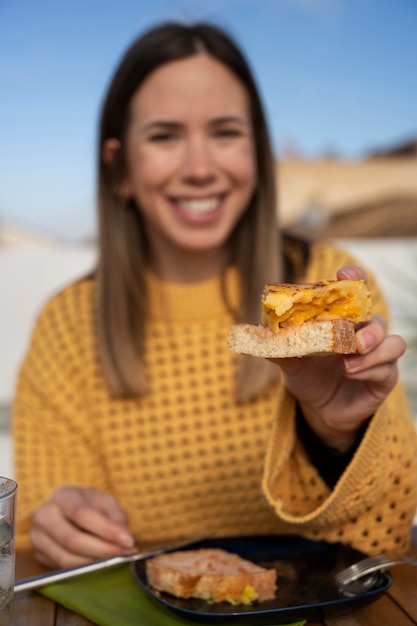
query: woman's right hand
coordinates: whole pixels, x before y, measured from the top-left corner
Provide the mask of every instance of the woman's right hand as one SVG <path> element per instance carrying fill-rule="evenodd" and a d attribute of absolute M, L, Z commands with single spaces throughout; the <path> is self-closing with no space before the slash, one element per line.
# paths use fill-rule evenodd
<path fill-rule="evenodd" d="M 94 488 L 75 486 L 65 486 L 56 490 L 48 501 L 34 513 L 30 539 L 37 560 L 48 567 L 55 568 L 65 568 L 117 555 L 130 555 L 136 552 L 134 539 L 129 530 L 127 517 L 114 496 Z"/>

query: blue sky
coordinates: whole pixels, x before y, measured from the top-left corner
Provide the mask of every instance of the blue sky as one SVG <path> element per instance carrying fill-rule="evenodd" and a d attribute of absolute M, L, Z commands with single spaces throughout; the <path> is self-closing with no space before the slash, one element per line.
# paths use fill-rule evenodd
<path fill-rule="evenodd" d="M 417 134 L 417 0 L 70 0 L 0 0 L 0 219 L 21 221 L 72 238 L 93 233 L 95 217 L 95 148 L 98 113 L 102 97 L 111 74 L 122 53 L 135 36 L 161 19 L 209 20 L 225 27 L 240 43 L 251 63 L 266 106 L 273 142 L 278 156 L 292 143 L 307 157 L 316 157 L 333 150 L 345 158 L 359 158 L 374 148 L 390 146 Z"/>

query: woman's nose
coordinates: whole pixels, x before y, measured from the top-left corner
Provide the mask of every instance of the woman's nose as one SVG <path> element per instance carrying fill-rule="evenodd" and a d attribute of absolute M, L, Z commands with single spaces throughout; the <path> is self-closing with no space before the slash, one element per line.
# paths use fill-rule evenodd
<path fill-rule="evenodd" d="M 210 149 L 209 142 L 201 138 L 189 140 L 185 149 L 182 167 L 182 174 L 184 178 L 190 181 L 201 184 L 211 180 L 215 174 L 215 163 Z"/>

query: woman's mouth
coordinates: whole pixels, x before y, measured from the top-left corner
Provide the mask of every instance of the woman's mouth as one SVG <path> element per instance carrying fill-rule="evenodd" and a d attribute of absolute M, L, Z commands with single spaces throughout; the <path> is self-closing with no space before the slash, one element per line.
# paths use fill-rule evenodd
<path fill-rule="evenodd" d="M 176 204 L 181 210 L 194 215 L 201 215 L 208 214 L 213 212 L 220 206 L 221 200 L 221 196 L 214 196 L 216 197 L 207 198 L 179 199 L 176 200 Z"/>

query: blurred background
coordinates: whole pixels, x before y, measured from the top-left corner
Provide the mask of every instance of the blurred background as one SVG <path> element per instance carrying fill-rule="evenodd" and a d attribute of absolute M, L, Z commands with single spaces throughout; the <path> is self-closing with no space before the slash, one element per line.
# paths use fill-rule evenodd
<path fill-rule="evenodd" d="M 417 41 L 417 0 L 135 0 L 73 0 L 68 4 L 51 0 L 0 0 L 0 474 L 11 474 L 10 413 L 16 374 L 28 343 L 32 326 L 42 303 L 58 289 L 95 266 L 95 171 L 97 119 L 107 82 L 126 46 L 140 33 L 160 20 L 209 20 L 227 29 L 245 50 L 255 74 L 266 108 L 276 157 L 281 221 L 288 229 L 311 236 L 329 238 L 350 251 L 376 275 L 391 305 L 393 328 L 407 338 L 408 350 L 400 365 L 413 408 L 417 415 Z"/>

